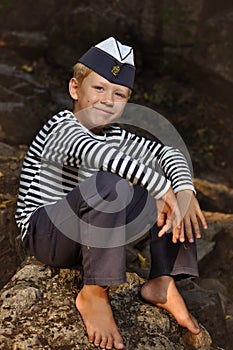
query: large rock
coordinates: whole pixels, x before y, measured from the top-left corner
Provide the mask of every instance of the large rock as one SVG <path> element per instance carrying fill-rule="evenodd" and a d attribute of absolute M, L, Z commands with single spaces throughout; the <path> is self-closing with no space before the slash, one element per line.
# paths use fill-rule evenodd
<path fill-rule="evenodd" d="M 203 77 L 207 80 L 206 70 L 214 73 L 209 79 L 208 92 L 212 89 L 215 96 L 231 99 L 230 87 L 233 80 L 233 72 L 231 56 L 232 46 L 231 36 L 232 17 L 228 4 L 211 5 L 207 0 L 190 1 L 176 0 L 172 2 L 164 0 L 157 1 L 145 0 L 144 2 L 135 0 L 133 8 L 127 0 L 110 2 L 102 0 L 97 3 L 86 0 L 81 2 L 71 0 L 68 5 L 65 1 L 49 1 L 42 0 L 35 2 L 32 7 L 30 1 L 14 0 L 2 2 L 0 6 L 0 45 L 1 49 L 0 64 L 0 139 L 12 143 L 30 143 L 34 135 L 45 121 L 50 117 L 53 112 L 71 105 L 66 94 L 67 84 L 72 67 L 80 56 L 84 52 L 92 45 L 110 36 L 115 36 L 121 41 L 134 47 L 136 52 L 135 58 L 139 74 L 149 70 L 149 75 L 157 77 L 154 72 L 166 74 L 172 66 L 175 70 L 179 66 L 177 74 L 181 76 L 185 66 L 183 60 L 188 60 L 188 70 L 197 85 L 203 88 Z M 203 68 L 196 73 L 193 69 L 193 63 Z M 214 75 L 221 78 L 212 80 Z M 180 63 L 176 65 L 177 58 Z"/>
<path fill-rule="evenodd" d="M 9 284 L 5 286 L 1 293 L 1 306 L 0 321 L 1 325 L 0 338 L 0 349 L 8 350 L 17 349 L 78 349 L 94 349 L 93 345 L 89 344 L 81 318 L 75 307 L 75 297 L 81 285 L 80 275 L 76 272 L 68 270 L 57 270 L 46 267 L 33 261 L 27 261 L 26 265 L 13 277 Z M 203 327 L 200 335 L 194 337 L 189 334 L 178 325 L 170 314 L 158 308 L 142 302 L 138 297 L 139 287 L 144 281 L 135 274 L 128 274 L 126 283 L 110 291 L 110 297 L 114 314 L 128 350 L 147 350 L 156 349 L 160 350 L 211 349 L 211 339 L 208 333 Z"/>
<path fill-rule="evenodd" d="M 47 110 L 49 105 L 49 94 L 46 86 L 41 84 L 29 73 L 24 71 L 21 67 L 17 69 L 13 66 L 6 63 L 0 63 L 0 92 L 1 96 L 0 109 L 1 141 L 7 142 L 9 144 L 27 144 L 31 142 L 33 137 L 44 123 L 46 119 L 45 117 L 48 112 Z M 11 84 L 13 80 L 15 84 Z"/>
<path fill-rule="evenodd" d="M 170 65 L 174 64 L 174 55 L 178 55 L 187 61 L 187 71 L 192 82 L 205 94 L 212 94 L 218 101 L 228 101 L 232 106 L 233 72 L 232 55 L 233 45 L 232 36 L 233 24 L 232 17 L 233 13 L 231 1 L 216 1 L 204 0 L 192 1 L 176 0 L 172 2 L 164 0 L 162 21 L 163 21 L 161 38 L 164 44 L 164 50 L 170 54 Z"/>
<path fill-rule="evenodd" d="M 225 347 L 228 334 L 225 317 L 225 309 L 227 302 L 225 295 L 227 294 L 222 285 L 217 281 L 213 281 L 212 286 L 210 282 L 206 283 L 202 279 L 199 283 L 198 279 L 195 283 L 191 281 L 183 281 L 179 283 L 179 287 L 180 291 L 188 306 L 191 312 L 210 332 L 211 336 L 214 340 L 217 345 Z M 205 288 L 198 287 L 197 283 L 198 283 Z M 220 284 L 219 290 L 217 289 Z M 222 290 L 224 290 L 222 295 Z"/>
<path fill-rule="evenodd" d="M 226 5 L 224 9 L 223 3 L 219 3 L 215 11 L 209 16 L 208 9 L 211 14 L 211 8 L 213 9 L 210 3 L 206 4 L 208 8 L 203 10 L 204 20 L 199 22 L 199 28 L 194 46 L 192 58 L 195 62 L 209 70 L 211 70 L 224 79 L 232 83 L 233 83 L 233 68 L 232 57 L 233 43 L 231 34 L 233 30 L 233 22 L 232 18 L 233 14 L 232 6 Z"/>
<path fill-rule="evenodd" d="M 92 44 L 111 35 L 115 35 L 126 42 L 129 40 L 138 50 L 138 58 L 148 61 L 148 57 L 152 57 L 160 52 L 163 47 L 168 50 L 173 50 L 208 70 L 211 70 L 229 82 L 233 83 L 233 69 L 231 57 L 232 47 L 231 33 L 232 29 L 232 7 L 230 1 L 215 3 L 205 0 L 188 1 L 181 0 L 169 1 L 165 0 L 155 1 L 147 0 L 143 1 L 135 0 L 133 8 L 127 0 L 110 2 L 102 0 L 97 3 L 86 0 L 78 4 L 76 0 L 71 0 L 68 4 L 62 1 L 53 1 L 47 2 L 43 0 L 37 1 L 32 7 L 30 1 L 13 0 L 0 5 L 0 17 L 5 18 L 0 24 L 2 35 L 1 39 L 4 44 L 19 48 L 30 56 L 35 58 L 37 54 L 45 55 L 58 64 L 67 67 L 71 67 L 77 57 Z M 32 49 L 29 54 L 27 47 Z"/>
<path fill-rule="evenodd" d="M 232 213 L 233 205 L 233 188 L 223 184 L 210 181 L 206 179 L 202 179 L 196 178 L 194 180 L 194 184 L 198 193 L 198 197 L 203 207 L 213 212 Z M 230 217 L 228 217 L 228 221 L 230 221 Z M 226 215 L 224 222 L 226 222 Z"/>

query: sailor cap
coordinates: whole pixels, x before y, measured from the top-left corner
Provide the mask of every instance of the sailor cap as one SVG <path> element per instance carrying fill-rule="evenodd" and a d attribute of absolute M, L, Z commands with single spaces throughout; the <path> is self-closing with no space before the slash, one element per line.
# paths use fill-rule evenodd
<path fill-rule="evenodd" d="M 112 37 L 109 38 L 90 48 L 78 61 L 91 69 L 112 83 L 122 85 L 133 89 L 134 80 L 135 76 L 135 70 L 133 48 L 122 44 L 119 41 Z"/>

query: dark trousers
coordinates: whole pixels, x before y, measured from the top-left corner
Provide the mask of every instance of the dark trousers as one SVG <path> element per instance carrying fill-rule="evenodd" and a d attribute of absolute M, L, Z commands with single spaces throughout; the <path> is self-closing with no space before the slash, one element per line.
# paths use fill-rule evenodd
<path fill-rule="evenodd" d="M 63 198 L 55 203 L 44 206 L 35 211 L 30 220 L 30 228 L 24 243 L 30 254 L 34 255 L 38 260 L 47 265 L 66 268 L 82 266 L 84 274 L 84 284 L 113 285 L 125 282 L 126 274 L 126 257 L 125 248 L 126 244 L 140 237 L 145 231 L 149 231 L 150 238 L 151 268 L 149 276 L 150 279 L 163 275 L 171 275 L 175 277 L 184 276 L 197 276 L 198 274 L 195 243 L 172 243 L 172 236 L 170 232 L 158 239 L 158 228 L 156 224 L 157 213 L 155 201 L 143 187 L 129 185 L 127 181 L 116 175 L 106 172 L 98 172 L 97 174 L 84 181 Z"/>

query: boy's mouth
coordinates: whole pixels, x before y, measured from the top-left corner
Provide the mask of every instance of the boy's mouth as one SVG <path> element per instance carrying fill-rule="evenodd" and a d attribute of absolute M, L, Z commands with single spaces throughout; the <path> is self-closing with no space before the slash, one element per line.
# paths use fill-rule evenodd
<path fill-rule="evenodd" d="M 112 115 L 115 113 L 111 110 L 112 111 L 104 109 L 98 107 L 94 107 L 96 110 L 106 115 Z"/>

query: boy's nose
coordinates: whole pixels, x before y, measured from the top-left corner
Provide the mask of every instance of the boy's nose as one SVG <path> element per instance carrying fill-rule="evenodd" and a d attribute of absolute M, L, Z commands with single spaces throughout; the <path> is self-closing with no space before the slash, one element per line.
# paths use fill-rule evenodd
<path fill-rule="evenodd" d="M 113 105 L 114 103 L 114 102 L 113 98 L 112 93 L 108 92 L 110 93 L 107 92 L 103 94 L 101 99 L 101 103 L 109 105 Z"/>

